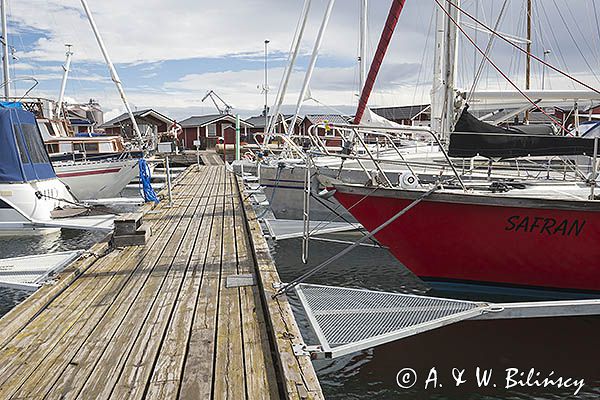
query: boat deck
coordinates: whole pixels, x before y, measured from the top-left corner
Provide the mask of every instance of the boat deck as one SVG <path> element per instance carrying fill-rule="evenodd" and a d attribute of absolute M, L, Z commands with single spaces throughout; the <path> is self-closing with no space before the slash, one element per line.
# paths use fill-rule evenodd
<path fill-rule="evenodd" d="M 42 398 L 122 399 L 129 398 L 186 399 L 229 398 L 233 399 L 302 398 L 323 398 L 309 356 L 294 356 L 292 348 L 300 336 L 286 298 L 271 299 L 272 283 L 279 279 L 253 211 L 240 193 L 237 179 L 222 166 L 191 167 L 182 173 L 173 189 L 173 207 L 165 201 L 156 206 L 145 206 L 144 223 L 153 233 L 144 246 L 115 249 L 105 242 L 94 246 L 91 253 L 66 269 L 54 285 L 44 286 L 0 320 L 0 399 Z M 239 274 L 254 274 L 257 285 L 227 288 L 227 278 Z"/>

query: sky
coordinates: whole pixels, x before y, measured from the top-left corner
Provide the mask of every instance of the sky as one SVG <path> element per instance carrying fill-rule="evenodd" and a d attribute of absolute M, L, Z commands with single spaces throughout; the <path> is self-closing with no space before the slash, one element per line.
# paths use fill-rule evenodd
<path fill-rule="evenodd" d="M 243 117 L 261 114 L 264 104 L 264 41 L 268 38 L 268 71 L 269 103 L 273 102 L 288 56 L 289 49 L 304 0 L 102 0 L 88 0 L 91 11 L 134 109 L 152 108 L 180 121 L 188 116 L 216 113 L 211 101 L 200 101 L 209 90 L 214 90 Z M 8 0 L 9 42 L 12 49 L 11 74 L 15 94 L 21 96 L 31 85 L 33 76 L 39 83 L 29 95 L 57 99 L 65 56 L 65 43 L 71 44 L 74 53 L 66 93 L 69 102 L 85 102 L 93 98 L 103 105 L 106 120 L 119 114 L 124 110 L 79 0 Z M 435 0 L 407 0 L 370 100 L 372 107 L 429 103 L 432 67 Z M 595 87 L 600 87 L 600 27 L 597 22 L 600 5 L 591 0 L 534 0 L 533 53 L 541 57 L 546 49 L 549 62 Z M 311 98 L 303 103 L 303 112 L 340 112 L 352 114 L 358 101 L 358 28 L 359 0 L 336 0 L 310 87 Z M 498 30 L 520 37 L 525 35 L 525 0 L 462 0 L 463 7 L 488 25 L 495 25 L 499 16 Z M 294 109 L 315 40 L 328 0 L 313 0 L 300 57 L 292 77 L 284 111 L 289 112 Z M 507 44 L 495 41 L 490 57 L 519 87 L 523 87 L 525 63 L 523 55 Z M 458 86 L 470 88 L 481 58 L 461 33 L 458 69 Z M 370 0 L 369 5 L 368 56 L 374 53 L 391 0 Z M 503 89 L 512 87 L 487 63 L 476 86 L 481 89 Z M 566 78 L 546 71 L 546 88 L 557 89 L 579 88 Z M 464 30 L 484 50 L 490 37 L 466 24 Z M 532 67 L 532 88 L 541 86 L 542 66 L 536 62 Z"/>

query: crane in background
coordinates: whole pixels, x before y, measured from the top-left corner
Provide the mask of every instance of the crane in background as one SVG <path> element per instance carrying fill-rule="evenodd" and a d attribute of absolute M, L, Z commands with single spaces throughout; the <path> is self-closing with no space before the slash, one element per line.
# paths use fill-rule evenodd
<path fill-rule="evenodd" d="M 207 98 L 211 99 L 215 107 L 219 112 L 220 114 L 225 115 L 231 114 L 231 111 L 233 107 L 231 106 L 220 97 L 217 93 L 212 90 L 210 90 L 202 99 L 201 101 L 204 102 Z M 222 104 L 222 106 L 219 106 L 219 102 Z M 218 103 L 217 100 L 219 101 Z"/>

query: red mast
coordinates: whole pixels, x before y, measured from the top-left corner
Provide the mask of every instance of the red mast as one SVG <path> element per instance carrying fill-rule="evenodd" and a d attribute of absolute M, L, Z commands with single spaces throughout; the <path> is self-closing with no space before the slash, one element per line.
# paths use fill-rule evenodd
<path fill-rule="evenodd" d="M 364 114 L 365 109 L 383 60 L 400 15 L 406 0 L 393 0 L 378 46 L 360 97 L 358 108 L 354 120 L 354 124 L 359 124 Z"/>

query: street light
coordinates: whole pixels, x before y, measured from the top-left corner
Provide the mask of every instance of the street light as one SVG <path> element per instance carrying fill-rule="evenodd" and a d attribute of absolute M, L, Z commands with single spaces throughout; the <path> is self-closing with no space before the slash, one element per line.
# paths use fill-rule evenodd
<path fill-rule="evenodd" d="M 264 40 L 264 65 L 265 69 L 264 74 L 264 87 L 265 103 L 264 107 L 265 119 L 265 135 L 268 123 L 268 90 L 269 92 L 268 83 L 268 44 L 271 42 L 268 40 Z"/>
<path fill-rule="evenodd" d="M 547 55 L 551 53 L 551 50 L 544 50 L 543 55 L 543 59 L 544 63 L 542 71 L 542 90 L 546 89 L 545 88 L 545 83 L 546 61 Z"/>

